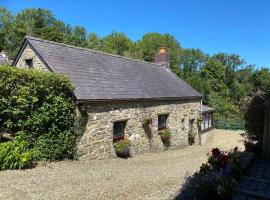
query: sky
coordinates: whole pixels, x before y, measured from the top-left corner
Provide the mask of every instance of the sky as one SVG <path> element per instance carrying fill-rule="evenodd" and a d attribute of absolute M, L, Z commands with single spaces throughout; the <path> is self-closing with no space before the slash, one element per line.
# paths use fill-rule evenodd
<path fill-rule="evenodd" d="M 0 5 L 6 8 L 15 14 L 25 8 L 44 8 L 52 10 L 56 18 L 72 25 L 81 25 L 85 27 L 88 32 L 94 32 L 101 36 L 105 36 L 113 31 L 123 32 L 130 38 L 135 41 L 139 39 L 146 33 L 151 32 L 168 33 L 174 35 L 184 48 L 198 48 L 210 55 L 221 52 L 238 54 L 242 57 L 249 63 L 256 64 L 257 67 L 270 67 L 270 0 L 166 0 L 115 0 L 111 1 L 107 0 L 34 0 L 0 0 Z"/>

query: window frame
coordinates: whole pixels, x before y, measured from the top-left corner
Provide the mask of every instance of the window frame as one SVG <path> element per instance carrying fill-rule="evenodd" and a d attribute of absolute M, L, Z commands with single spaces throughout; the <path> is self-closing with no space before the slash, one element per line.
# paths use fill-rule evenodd
<path fill-rule="evenodd" d="M 113 142 L 117 142 L 124 139 L 125 135 L 125 131 L 127 123 L 127 120 L 120 120 L 122 121 L 117 121 L 113 122 Z M 120 136 L 115 136 L 116 131 L 115 133 L 116 126 L 115 128 L 116 124 L 117 124 L 121 123 L 121 127 L 122 131 Z M 119 135 L 119 133 L 116 134 Z"/>
<path fill-rule="evenodd" d="M 168 125 L 168 120 L 169 114 L 161 114 L 159 115 L 158 116 L 158 131 L 164 130 L 168 128 L 167 125 L 168 127 L 167 123 Z M 162 125 L 163 123 L 163 126 L 160 126 L 160 117 L 164 117 L 165 123 L 163 121 Z"/>

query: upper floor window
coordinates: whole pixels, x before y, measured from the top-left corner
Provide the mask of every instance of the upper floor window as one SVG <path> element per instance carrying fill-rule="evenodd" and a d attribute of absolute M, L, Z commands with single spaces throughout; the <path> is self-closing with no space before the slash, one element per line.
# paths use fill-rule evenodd
<path fill-rule="evenodd" d="M 119 122 L 114 122 L 113 133 L 113 140 L 114 142 L 124 139 L 125 131 L 125 129 L 127 121 L 117 121 Z"/>
<path fill-rule="evenodd" d="M 158 130 L 162 130 L 167 128 L 167 122 L 168 114 L 164 115 L 159 115 L 158 118 Z"/>
<path fill-rule="evenodd" d="M 25 62 L 26 66 L 29 68 L 33 68 L 33 59 L 26 59 Z"/>

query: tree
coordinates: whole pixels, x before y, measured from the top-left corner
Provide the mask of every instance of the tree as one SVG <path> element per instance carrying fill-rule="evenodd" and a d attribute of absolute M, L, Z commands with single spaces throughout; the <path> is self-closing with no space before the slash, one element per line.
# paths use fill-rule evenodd
<path fill-rule="evenodd" d="M 118 55 L 123 56 L 130 50 L 132 45 L 132 41 L 123 33 L 117 32 L 112 32 L 112 33 L 108 35 L 103 38 L 102 46 L 102 50 L 106 52 Z"/>
<path fill-rule="evenodd" d="M 193 76 L 193 74 L 197 73 L 205 64 L 208 56 L 199 49 L 183 49 L 180 53 L 180 63 L 181 77 L 186 80 L 189 77 Z"/>
<path fill-rule="evenodd" d="M 86 36 L 87 34 L 85 28 L 81 26 L 75 26 L 75 27 L 71 29 L 71 33 L 69 34 L 68 34 L 66 42 L 69 44 L 80 47 L 86 47 Z"/>
<path fill-rule="evenodd" d="M 150 62 L 154 61 L 155 54 L 158 53 L 159 49 L 161 46 L 165 46 L 168 54 L 169 54 L 170 58 L 170 66 L 173 72 L 180 76 L 180 71 L 179 66 L 180 62 L 179 55 L 181 51 L 181 48 L 179 43 L 175 38 L 175 37 L 169 34 L 151 33 L 149 33 L 144 35 L 142 39 L 138 41 L 137 45 L 137 49 L 140 51 L 139 55 L 141 55 L 143 60 Z"/>
<path fill-rule="evenodd" d="M 95 50 L 101 50 L 102 48 L 102 39 L 98 37 L 98 35 L 97 34 L 92 32 L 92 33 L 89 34 L 87 40 L 86 44 L 87 43 L 86 47 L 87 45 L 87 48 Z"/>
<path fill-rule="evenodd" d="M 52 26 L 42 28 L 42 30 L 40 36 L 40 37 L 44 39 L 53 41 L 58 42 L 62 42 L 64 41 L 64 37 L 65 27 L 64 23 L 60 21 L 55 21 Z"/>
<path fill-rule="evenodd" d="M 220 93 L 222 93 L 226 90 L 228 89 L 224 82 L 225 78 L 225 69 L 223 65 L 213 60 L 209 60 L 202 69 L 201 73 L 202 77 L 203 77 L 207 80 L 211 87 L 213 91 Z"/>
<path fill-rule="evenodd" d="M 251 80 L 253 84 L 253 88 L 255 92 L 261 91 L 265 92 L 269 90 L 270 86 L 270 73 L 268 68 L 262 68 L 260 69 L 255 71 L 251 77 Z"/>
<path fill-rule="evenodd" d="M 13 17 L 11 13 L 6 9 L 2 7 L 0 7 L 0 49 L 8 50 L 10 42 L 11 42 L 12 38 L 11 39 L 12 29 L 13 28 L 12 26 L 14 18 Z"/>

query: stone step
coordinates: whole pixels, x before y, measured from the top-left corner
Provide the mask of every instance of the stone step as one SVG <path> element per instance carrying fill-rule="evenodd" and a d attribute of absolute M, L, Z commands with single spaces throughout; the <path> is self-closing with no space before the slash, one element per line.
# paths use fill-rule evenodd
<path fill-rule="evenodd" d="M 241 195 L 237 198 L 240 199 L 246 197 L 248 197 L 258 199 L 268 199 L 270 200 L 270 180 L 264 179 L 260 179 L 253 177 L 245 176 L 241 181 L 238 190 L 240 194 Z M 241 196 L 242 194 L 242 198 Z"/>
<path fill-rule="evenodd" d="M 269 184 L 270 186 L 270 179 L 266 179 L 258 178 L 250 176 L 244 176 L 243 179 L 246 179 L 247 181 L 247 179 L 251 181 L 261 182 L 262 183 Z"/>
<path fill-rule="evenodd" d="M 270 196 L 266 194 L 254 191 L 247 190 L 241 189 L 238 190 L 240 194 L 238 194 L 235 198 L 235 200 L 243 200 L 241 199 L 246 200 L 270 200 Z"/>

